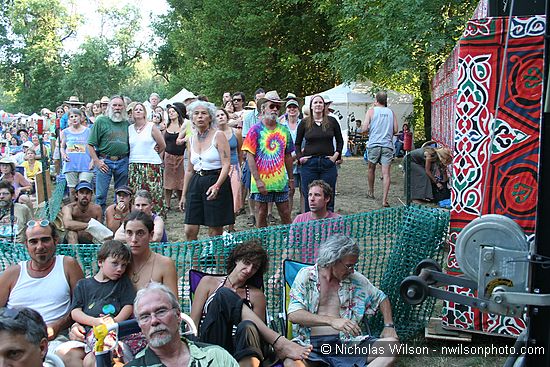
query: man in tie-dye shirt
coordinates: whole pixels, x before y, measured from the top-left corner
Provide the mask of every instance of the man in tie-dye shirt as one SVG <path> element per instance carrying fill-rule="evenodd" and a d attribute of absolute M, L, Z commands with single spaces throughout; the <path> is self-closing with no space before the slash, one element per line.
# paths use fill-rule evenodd
<path fill-rule="evenodd" d="M 257 227 L 267 227 L 267 202 L 275 202 L 283 225 L 291 223 L 289 199 L 289 191 L 294 192 L 293 161 L 291 153 L 295 150 L 289 129 L 285 126 L 280 124 L 277 119 L 282 102 L 276 91 L 270 91 L 265 94 L 265 97 L 258 100 L 258 105 L 261 121 L 255 125 L 249 130 L 243 143 L 242 150 L 246 152 L 252 178 L 250 187 L 251 197 L 256 203 L 256 221 Z"/>

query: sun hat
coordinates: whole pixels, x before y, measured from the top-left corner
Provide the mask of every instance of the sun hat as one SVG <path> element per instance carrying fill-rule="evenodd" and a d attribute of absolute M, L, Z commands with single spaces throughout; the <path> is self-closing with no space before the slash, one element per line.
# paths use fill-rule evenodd
<path fill-rule="evenodd" d="M 11 165 L 12 169 L 12 172 L 15 172 L 15 168 L 16 166 L 15 162 L 12 158 L 8 157 L 3 157 L 5 158 L 0 159 L 0 164 L 7 164 Z"/>
<path fill-rule="evenodd" d="M 31 141 L 27 141 L 21 145 L 23 146 L 21 147 L 31 148 L 33 147 L 33 143 Z"/>
<path fill-rule="evenodd" d="M 68 100 L 63 102 L 65 103 L 73 105 L 84 105 L 84 102 L 80 102 L 78 97 L 76 96 L 70 96 Z"/>
<path fill-rule="evenodd" d="M 249 101 L 247 105 L 243 108 L 246 110 L 252 110 L 256 109 L 256 103 L 253 101 Z"/>
<path fill-rule="evenodd" d="M 100 101 L 100 104 L 108 104 L 110 101 L 109 97 L 105 96 L 103 96 Z"/>
<path fill-rule="evenodd" d="M 269 101 L 272 102 L 281 104 L 285 101 L 281 100 L 277 92 L 278 91 L 269 91 L 267 92 L 266 92 L 264 97 L 260 98 L 257 102 L 257 106 L 260 106 Z"/>

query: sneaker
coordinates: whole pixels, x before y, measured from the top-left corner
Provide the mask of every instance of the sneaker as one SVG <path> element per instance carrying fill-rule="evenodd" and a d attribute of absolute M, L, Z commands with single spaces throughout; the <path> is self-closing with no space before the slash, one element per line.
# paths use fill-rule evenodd
<path fill-rule="evenodd" d="M 267 220 L 270 224 L 274 224 L 276 223 L 276 219 L 275 218 L 272 214 L 268 214 Z"/>
<path fill-rule="evenodd" d="M 255 216 L 251 215 L 251 217 L 250 215 L 247 221 L 247 225 L 250 227 L 254 227 L 256 223 Z"/>

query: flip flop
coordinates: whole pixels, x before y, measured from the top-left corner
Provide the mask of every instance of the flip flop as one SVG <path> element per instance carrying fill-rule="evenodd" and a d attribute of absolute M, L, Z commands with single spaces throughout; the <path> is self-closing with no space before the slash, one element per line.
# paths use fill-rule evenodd
<path fill-rule="evenodd" d="M 367 193 L 367 195 L 366 195 L 368 199 L 375 199 L 375 198 L 374 194 Z"/>
<path fill-rule="evenodd" d="M 387 202 L 383 204 L 383 207 L 390 207 L 389 202 L 388 204 Z"/>

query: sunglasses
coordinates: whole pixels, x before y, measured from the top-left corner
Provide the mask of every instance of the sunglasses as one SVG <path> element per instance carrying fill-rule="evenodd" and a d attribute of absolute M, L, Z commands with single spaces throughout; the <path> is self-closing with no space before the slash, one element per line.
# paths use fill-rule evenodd
<path fill-rule="evenodd" d="M 234 97 L 233 102 L 242 102 L 242 99 L 240 98 L 235 98 Z"/>
<path fill-rule="evenodd" d="M 21 310 L 20 309 L 10 308 L 5 308 L 1 316 L 1 317 L 6 318 L 14 319 L 15 321 L 19 315 Z"/>
<path fill-rule="evenodd" d="M 32 228 L 36 226 L 45 227 L 49 226 L 50 222 L 50 221 L 46 219 L 41 219 L 43 220 L 31 220 L 27 222 L 27 226 L 28 228 Z"/>

